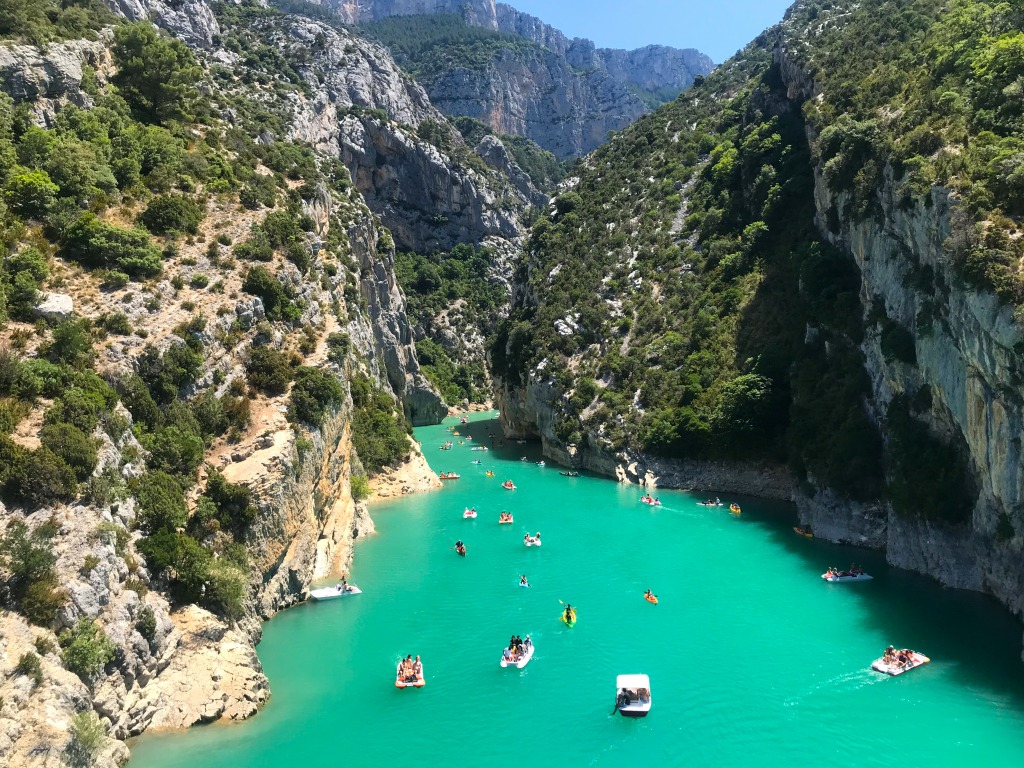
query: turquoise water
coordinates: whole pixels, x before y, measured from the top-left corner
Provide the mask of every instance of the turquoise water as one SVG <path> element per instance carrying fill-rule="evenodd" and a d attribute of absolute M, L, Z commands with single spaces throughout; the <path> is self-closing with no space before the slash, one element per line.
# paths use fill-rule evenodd
<path fill-rule="evenodd" d="M 148 735 L 134 744 L 131 768 L 307 766 L 583 766 L 826 766 L 1020 766 L 1024 760 L 1024 671 L 1020 659 L 1021 626 L 987 597 L 942 589 L 929 579 L 886 567 L 882 555 L 797 537 L 789 507 L 736 496 L 744 513 L 699 507 L 694 494 L 661 491 L 662 507 L 641 505 L 639 489 L 595 477 L 561 478 L 558 467 L 519 462 L 520 453 L 539 460 L 535 447 L 511 444 L 500 450 L 472 452 L 497 425 L 478 416 L 471 429 L 478 440 L 442 453 L 437 447 L 450 435 L 442 425 L 415 432 L 433 469 L 463 475 L 442 490 L 372 507 L 378 534 L 358 543 L 352 581 L 365 591 L 360 596 L 290 609 L 267 623 L 259 652 L 274 693 L 263 713 L 248 722 L 211 725 L 180 734 Z M 617 673 L 649 673 L 654 703 L 649 717 L 637 721 L 611 715 Z M 924 651 L 933 662 L 894 679 L 868 669 L 888 643 Z M 499 668 L 500 652 L 512 633 L 532 634 L 537 652 L 524 671 Z M 407 653 L 423 655 L 427 685 L 421 689 L 394 689 L 394 664 Z M 830 585 L 818 577 L 827 565 L 848 566 L 854 558 L 876 579 L 870 583 Z M 578 624 L 571 630 L 558 621 L 564 599 L 579 608 Z M 524 531 L 542 532 L 543 548 L 523 547 Z M 514 512 L 515 525 L 497 525 L 500 510 Z M 449 549 L 459 537 L 468 545 L 466 559 Z M 641 597 L 648 586 L 661 598 L 655 607 Z M 462 520 L 465 506 L 477 506 L 479 519 Z M 517 491 L 499 488 L 505 478 L 514 479 Z M 534 587 L 517 587 L 522 572 Z"/>

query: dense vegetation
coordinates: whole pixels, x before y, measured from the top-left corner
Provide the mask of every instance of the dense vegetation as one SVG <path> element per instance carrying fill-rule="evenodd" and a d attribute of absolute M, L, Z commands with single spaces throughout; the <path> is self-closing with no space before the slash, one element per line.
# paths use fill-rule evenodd
<path fill-rule="evenodd" d="M 360 25 L 359 30 L 388 47 L 396 61 L 426 86 L 442 74 L 454 68 L 460 68 L 479 71 L 484 70 L 505 52 L 535 60 L 543 56 L 543 49 L 537 44 L 520 37 L 468 24 L 461 17 L 451 14 L 431 14 L 427 15 L 396 16 Z"/>
<path fill-rule="evenodd" d="M 927 515 L 961 522 L 972 506 L 971 486 L 962 448 L 931 432 L 917 410 L 891 407 L 886 426 L 894 436 L 886 450 L 864 406 L 871 393 L 859 346 L 870 333 L 893 364 L 916 365 L 913 334 L 886 316 L 882 306 L 861 307 L 857 266 L 820 239 L 814 227 L 813 170 L 818 163 L 833 190 L 848 193 L 844 209 L 828 212 L 830 225 L 880 213 L 879 192 L 891 177 L 901 204 L 928 203 L 933 183 L 958 189 L 976 223 L 961 215 L 948 245 L 962 275 L 1011 299 L 1019 259 L 1014 185 L 1023 115 L 1011 93 L 1019 77 L 1020 12 L 988 3 L 876 2 L 849 7 L 832 3 L 801 3 L 792 9 L 782 29 L 770 31 L 683 96 L 616 135 L 581 165 L 578 181 L 534 224 L 520 276 L 529 289 L 491 342 L 495 371 L 514 385 L 530 373 L 558 384 L 556 432 L 566 443 L 582 443 L 589 432 L 606 451 L 627 448 L 672 457 L 760 457 L 786 459 L 799 476 L 862 500 L 888 494 L 903 514 L 923 514 L 921 499 L 932 501 Z M 786 34 L 791 55 L 807 60 L 821 83 L 822 98 L 791 106 L 771 53 L 777 34 Z M 930 456 L 950 467 L 950 483 L 937 487 L 922 475 L 920 456 Z M 940 278 L 925 269 L 907 279 L 924 290 L 941 291 Z M 936 293 L 934 318 L 941 319 L 941 296 Z M 818 138 L 808 145 L 807 128 Z"/>

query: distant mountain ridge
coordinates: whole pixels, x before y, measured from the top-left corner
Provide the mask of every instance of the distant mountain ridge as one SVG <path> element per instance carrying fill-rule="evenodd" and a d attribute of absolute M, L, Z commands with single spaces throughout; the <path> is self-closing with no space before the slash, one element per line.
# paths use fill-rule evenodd
<path fill-rule="evenodd" d="M 620 130 L 657 105 L 669 101 L 691 85 L 695 76 L 708 74 L 715 65 L 709 57 L 696 50 L 653 45 L 631 51 L 596 47 L 591 40 L 569 37 L 540 19 L 502 3 L 483 0 L 367 0 L 361 2 L 318 0 L 348 24 L 364 25 L 400 17 L 442 14 L 458 15 L 466 24 L 530 40 L 540 48 L 530 54 L 503 52 L 482 71 L 455 65 L 431 73 L 430 82 L 424 84 L 436 106 L 449 115 L 467 115 L 484 121 L 496 131 L 527 136 L 562 158 L 587 154 L 606 140 L 609 131 Z"/>

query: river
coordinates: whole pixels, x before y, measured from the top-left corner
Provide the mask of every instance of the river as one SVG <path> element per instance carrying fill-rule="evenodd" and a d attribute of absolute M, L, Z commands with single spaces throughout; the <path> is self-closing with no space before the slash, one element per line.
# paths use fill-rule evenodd
<path fill-rule="evenodd" d="M 259 652 L 274 693 L 264 711 L 250 721 L 193 728 L 186 733 L 147 735 L 133 743 L 131 768 L 262 768 L 272 766 L 628 766 L 1018 766 L 1024 758 L 1024 667 L 1020 659 L 1021 625 L 989 597 L 942 588 L 930 579 L 888 567 L 881 553 L 842 547 L 794 534 L 795 515 L 788 505 L 722 494 L 723 501 L 740 503 L 742 514 L 699 506 L 695 493 L 660 491 L 661 507 L 639 504 L 640 489 L 593 476 L 563 477 L 556 466 L 540 467 L 537 446 L 510 443 L 494 451 L 472 451 L 500 429 L 489 414 L 474 416 L 471 440 L 461 445 L 444 424 L 415 430 L 433 469 L 462 474 L 442 490 L 372 506 L 378 534 L 358 542 L 351 580 L 364 594 L 291 608 L 267 623 Z M 654 702 L 649 717 L 632 721 L 613 714 L 616 674 L 648 673 Z M 925 652 L 933 662 L 894 679 L 869 670 L 870 664 L 889 643 Z M 500 653 L 512 633 L 532 636 L 537 651 L 525 670 L 499 668 Z M 398 691 L 393 684 L 396 661 L 409 653 L 423 657 L 426 686 Z M 875 580 L 858 584 L 827 584 L 819 576 L 827 565 L 847 567 L 855 559 Z M 570 629 L 559 621 L 563 600 L 578 607 L 578 624 Z M 543 547 L 524 547 L 524 532 L 542 532 Z M 497 525 L 500 510 L 514 513 L 514 525 Z M 465 559 L 450 549 L 458 538 L 468 545 Z M 642 599 L 645 587 L 659 595 L 658 606 Z M 463 520 L 466 506 L 476 506 L 478 519 Z M 445 438 L 456 441 L 452 451 L 438 450 Z M 519 588 L 519 574 L 527 574 L 532 588 Z M 514 492 L 499 487 L 506 478 L 516 483 Z"/>

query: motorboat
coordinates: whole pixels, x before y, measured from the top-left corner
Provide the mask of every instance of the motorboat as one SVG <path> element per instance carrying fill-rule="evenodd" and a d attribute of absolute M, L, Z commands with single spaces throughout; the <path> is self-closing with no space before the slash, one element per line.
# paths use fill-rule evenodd
<path fill-rule="evenodd" d="M 646 717 L 652 705 L 649 676 L 644 674 L 627 674 L 616 676 L 616 708 L 621 715 L 628 717 Z"/>
<path fill-rule="evenodd" d="M 640 498 L 640 502 L 653 506 L 660 506 L 661 504 L 660 499 L 653 497 L 649 495 L 645 495 Z"/>
<path fill-rule="evenodd" d="M 896 676 L 904 673 L 910 670 L 930 662 L 930 658 L 918 652 L 905 649 L 894 653 L 887 662 L 886 656 L 875 660 L 871 665 L 871 669 L 892 676 Z M 898 659 L 900 654 L 905 654 L 906 660 L 901 663 Z"/>
<path fill-rule="evenodd" d="M 438 476 L 440 480 L 456 480 L 460 479 L 460 475 L 454 472 L 443 472 Z"/>
<path fill-rule="evenodd" d="M 521 647 L 523 651 L 517 655 L 509 648 L 504 648 L 500 664 L 501 668 L 514 667 L 520 669 L 524 668 L 532 658 L 534 651 L 534 646 L 528 634 Z"/>
<path fill-rule="evenodd" d="M 822 579 L 832 583 L 860 582 L 872 580 L 872 576 L 862 571 L 839 571 L 831 568 L 821 575 Z"/>
<path fill-rule="evenodd" d="M 699 506 L 710 507 L 719 507 L 724 506 L 724 503 L 717 499 L 713 501 L 709 499 L 705 501 L 696 502 Z"/>
<path fill-rule="evenodd" d="M 475 508 L 464 508 L 463 518 L 468 519 L 473 519 L 477 518 L 478 514 Z"/>
<path fill-rule="evenodd" d="M 401 661 L 397 664 L 395 686 L 398 688 L 418 687 L 423 687 L 425 683 L 423 672 L 422 663 L 420 663 L 418 669 L 415 674 L 403 674 L 402 665 Z"/>
<path fill-rule="evenodd" d="M 355 585 L 345 584 L 340 584 L 334 587 L 328 587 L 311 590 L 309 594 L 312 599 L 321 601 L 339 598 L 363 593 L 361 589 Z"/>
<path fill-rule="evenodd" d="M 515 484 L 510 480 L 506 480 L 501 484 L 503 489 L 510 490 L 515 490 L 516 488 Z"/>

